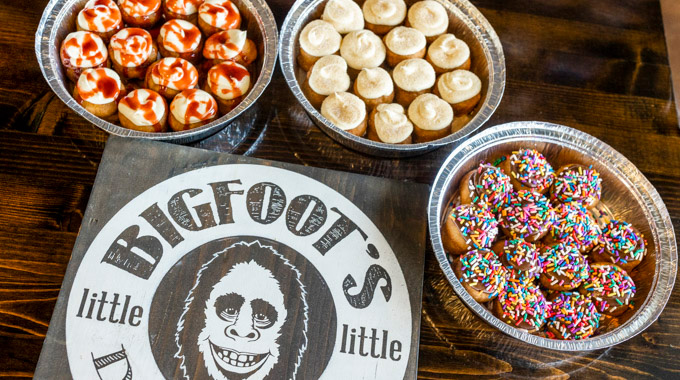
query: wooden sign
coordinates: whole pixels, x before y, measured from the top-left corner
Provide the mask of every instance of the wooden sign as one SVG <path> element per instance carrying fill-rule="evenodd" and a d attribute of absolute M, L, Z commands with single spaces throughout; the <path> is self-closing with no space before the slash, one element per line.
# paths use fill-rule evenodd
<path fill-rule="evenodd" d="M 129 379 L 416 379 L 419 334 L 428 188 L 422 185 L 216 153 L 186 147 L 110 136 L 36 370 L 36 378 Z"/>

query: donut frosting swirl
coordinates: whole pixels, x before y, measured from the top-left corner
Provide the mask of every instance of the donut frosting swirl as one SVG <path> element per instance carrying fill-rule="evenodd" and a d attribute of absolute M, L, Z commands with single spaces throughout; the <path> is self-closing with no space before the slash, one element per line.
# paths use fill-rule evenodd
<path fill-rule="evenodd" d="M 308 54 L 317 57 L 333 54 L 339 50 L 342 38 L 340 34 L 335 29 L 332 24 L 322 20 L 314 20 L 305 26 L 301 32 L 299 41 L 302 49 Z"/>
<path fill-rule="evenodd" d="M 67 35 L 63 42 L 60 52 L 62 59 L 72 66 L 77 67 L 92 67 L 100 65 L 107 61 L 108 55 L 105 44 L 100 37 L 93 33 L 85 31 L 77 31 Z"/>
<path fill-rule="evenodd" d="M 230 30 L 219 32 L 212 35 L 206 40 L 203 50 L 203 56 L 207 59 L 220 59 L 225 60 L 234 58 L 240 53 L 241 53 L 246 42 L 247 32 L 236 29 L 230 29 Z"/>
<path fill-rule="evenodd" d="M 142 17 L 150 15 L 156 12 L 160 9 L 161 4 L 161 0 L 120 0 L 119 3 L 120 8 L 127 14 L 131 16 L 138 17 Z"/>
<path fill-rule="evenodd" d="M 175 90 L 183 90 L 196 87 L 198 83 L 198 72 L 194 66 L 189 62 L 180 58 L 166 57 L 151 66 L 149 75 L 155 84 Z"/>
<path fill-rule="evenodd" d="M 366 22 L 376 25 L 383 25 L 392 26 L 400 24 L 404 21 L 407 11 L 405 2 L 402 0 L 366 0 L 362 7 L 364 17 Z"/>
<path fill-rule="evenodd" d="M 392 74 L 396 85 L 405 91 L 414 92 L 425 90 L 434 87 L 436 76 L 434 69 L 426 60 L 418 58 L 413 58 L 411 59 L 403 60 L 395 67 Z"/>
<path fill-rule="evenodd" d="M 136 67 L 141 65 L 149 59 L 153 49 L 153 41 L 151 35 L 146 30 L 139 28 L 125 28 L 118 32 L 111 38 L 110 45 L 114 59 L 120 64 L 125 67 Z"/>
<path fill-rule="evenodd" d="M 426 38 L 421 32 L 416 29 L 402 26 L 398 26 L 391 30 L 385 37 L 385 44 L 390 51 L 398 55 L 406 56 L 414 54 L 420 51 L 426 47 Z"/>
<path fill-rule="evenodd" d="M 356 81 L 357 91 L 363 98 L 370 99 L 376 99 L 385 96 L 390 95 L 394 89 L 392 80 L 388 72 L 381 68 L 378 67 L 374 68 L 364 68 L 358 75 Z"/>
<path fill-rule="evenodd" d="M 376 132 L 382 142 L 395 144 L 403 141 L 410 136 L 413 131 L 413 124 L 408 120 L 403 107 L 399 104 L 394 103 L 392 104 L 379 104 L 376 108 L 375 116 L 373 120 Z"/>
<path fill-rule="evenodd" d="M 165 23 L 160 29 L 160 35 L 163 41 L 163 46 L 168 50 L 179 53 L 184 53 L 194 51 L 199 47 L 201 40 L 201 32 L 197 27 L 188 21 L 178 19 L 174 19 Z"/>
<path fill-rule="evenodd" d="M 341 56 L 346 60 L 348 65 L 354 69 L 359 70 L 366 67 L 377 67 L 381 65 L 385 59 L 386 55 L 386 49 L 381 39 L 375 34 L 367 29 L 348 33 L 343 39 L 341 43 L 340 52 Z"/>
<path fill-rule="evenodd" d="M 361 8 L 352 0 L 329 0 L 325 6 L 321 19 L 330 23 L 341 34 L 345 34 L 350 32 L 362 30 L 364 27 L 364 19 Z"/>
<path fill-rule="evenodd" d="M 207 77 L 207 83 L 213 94 L 221 99 L 228 100 L 234 99 L 246 93 L 250 87 L 250 75 L 247 69 L 243 66 L 232 61 L 226 61 L 212 67 L 209 71 Z"/>
<path fill-rule="evenodd" d="M 347 63 L 342 57 L 335 55 L 321 57 L 312 67 L 308 81 L 310 88 L 315 92 L 321 95 L 330 95 L 336 92 L 346 92 L 350 85 L 350 79 L 347 73 Z"/>
<path fill-rule="evenodd" d="M 89 31 L 102 33 L 110 31 L 122 26 L 122 15 L 116 3 L 112 0 L 90 0 L 78 14 L 77 21 L 81 29 Z"/>
<path fill-rule="evenodd" d="M 199 17 L 207 24 L 220 29 L 232 29 L 240 27 L 241 17 L 238 9 L 230 0 L 206 0 L 199 8 Z"/>
<path fill-rule="evenodd" d="M 444 7 L 436 1 L 430 0 L 423 1 L 420 1 L 412 5 L 408 12 L 408 20 L 411 26 L 419 30 L 427 37 L 435 36 L 439 34 L 446 33 L 449 23 L 448 15 Z"/>
<path fill-rule="evenodd" d="M 170 106 L 170 110 L 173 116 L 181 123 L 186 125 L 204 121 L 215 117 L 218 112 L 218 107 L 214 98 L 208 93 L 199 89 L 189 89 L 181 92 L 174 98 Z"/>
<path fill-rule="evenodd" d="M 165 116 L 167 106 L 164 99 L 157 93 L 153 91 L 145 89 L 138 89 L 132 91 L 119 102 L 118 109 L 122 114 L 136 125 L 145 126 L 151 126 L 159 123 Z"/>
<path fill-rule="evenodd" d="M 473 72 L 466 70 L 455 70 L 453 71 L 442 74 L 438 81 L 437 88 L 442 98 L 451 104 L 459 103 L 470 99 L 480 93 L 482 85 L 480 79 Z"/>
<path fill-rule="evenodd" d="M 100 105 L 107 104 L 116 101 L 119 97 L 123 86 L 119 76 L 115 71 L 107 68 L 98 68 L 94 69 L 89 69 L 83 72 L 79 78 L 77 84 L 78 93 L 81 99 L 90 103 Z"/>
<path fill-rule="evenodd" d="M 355 95 L 347 92 L 337 92 L 328 96 L 323 102 L 321 108 L 321 114 L 339 128 L 343 130 L 349 130 L 358 127 L 366 117 L 366 108 L 364 102 Z"/>
<path fill-rule="evenodd" d="M 437 66 L 447 70 L 456 68 L 464 64 L 470 57 L 470 50 L 468 45 L 463 41 L 457 38 L 452 34 L 445 34 L 438 37 L 430 46 L 427 53 L 431 61 Z"/>
<path fill-rule="evenodd" d="M 166 5 L 167 9 L 174 13 L 185 15 L 192 15 L 198 12 L 198 8 L 205 0 L 166 0 Z"/>
<path fill-rule="evenodd" d="M 419 96 L 411 103 L 408 109 L 408 116 L 415 125 L 424 130 L 438 130 L 450 127 L 453 120 L 453 111 L 450 105 L 435 95 L 428 93 Z"/>

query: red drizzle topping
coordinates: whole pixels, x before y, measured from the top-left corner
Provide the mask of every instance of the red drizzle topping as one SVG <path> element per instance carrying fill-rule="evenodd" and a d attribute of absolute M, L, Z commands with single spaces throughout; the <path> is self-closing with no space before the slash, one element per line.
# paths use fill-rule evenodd
<path fill-rule="evenodd" d="M 230 61 L 226 61 L 212 67 L 208 73 L 208 80 L 212 91 L 217 95 L 221 95 L 221 97 L 226 98 L 231 95 L 232 99 L 242 95 L 243 93 L 237 84 L 250 74 L 246 68 L 239 64 Z M 229 82 L 230 86 L 220 88 L 219 83 L 220 78 L 224 78 Z"/>
<path fill-rule="evenodd" d="M 130 67 L 139 66 L 147 60 L 153 43 L 152 37 L 146 30 L 139 28 L 126 28 L 115 34 L 112 38 L 110 43 L 110 47 L 119 53 L 120 64 L 125 67 Z"/>
<path fill-rule="evenodd" d="M 74 32 L 67 37 L 62 46 L 61 52 L 62 58 L 65 64 L 77 67 L 92 67 L 101 63 L 107 59 L 109 53 L 104 49 L 100 49 L 100 46 L 104 46 L 103 42 L 100 37 L 90 32 Z M 79 53 L 75 57 L 68 54 L 75 50 Z M 82 34 L 82 42 L 77 38 L 77 34 Z"/>
<path fill-rule="evenodd" d="M 204 21 L 213 26 L 222 29 L 235 29 L 240 27 L 241 17 L 238 9 L 230 0 L 218 1 L 211 1 L 209 0 L 199 7 L 199 12 Z"/>
<path fill-rule="evenodd" d="M 160 96 L 160 95 L 150 90 L 134 90 L 120 101 L 120 103 L 135 111 L 142 111 L 144 119 L 152 124 L 159 123 L 160 119 L 156 114 L 154 110 L 154 103 L 161 101 L 165 102 Z M 145 100 L 141 100 L 142 92 L 146 92 L 150 95 Z"/>
<path fill-rule="evenodd" d="M 88 4 L 88 6 L 81 11 L 84 19 L 87 24 L 87 30 L 93 31 L 104 32 L 112 30 L 122 23 L 122 17 L 117 5 L 111 0 L 96 0 Z"/>
<path fill-rule="evenodd" d="M 160 32 L 163 37 L 163 45 L 170 50 L 180 53 L 189 52 L 196 49 L 200 43 L 201 37 L 201 32 L 196 26 L 186 21 L 174 19 L 167 22 L 162 26 Z"/>
<path fill-rule="evenodd" d="M 109 99 L 117 99 L 121 92 L 119 81 L 108 75 L 107 70 L 109 69 L 101 68 L 96 69 L 91 69 L 86 71 L 82 74 L 88 82 L 95 83 L 95 87 L 90 91 L 85 90 L 80 86 L 78 86 L 78 91 L 80 96 L 84 101 L 92 98 L 98 94 L 101 93 L 104 98 Z"/>

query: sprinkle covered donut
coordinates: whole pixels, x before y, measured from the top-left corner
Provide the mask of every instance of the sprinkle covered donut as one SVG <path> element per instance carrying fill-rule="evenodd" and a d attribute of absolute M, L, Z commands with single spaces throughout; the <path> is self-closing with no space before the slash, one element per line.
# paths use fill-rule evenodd
<path fill-rule="evenodd" d="M 511 279 L 506 282 L 507 283 L 494 302 L 494 312 L 497 317 L 506 323 L 517 328 L 527 330 L 527 332 L 532 333 L 539 331 L 544 324 L 546 320 L 548 305 L 545 297 L 539 287 L 531 283 L 525 284 L 515 279 Z"/>
<path fill-rule="evenodd" d="M 507 271 L 500 262 L 497 257 L 491 250 L 484 249 L 470 251 L 463 255 L 454 263 L 454 271 L 457 277 L 472 297 L 478 302 L 486 302 L 495 298 L 505 286 L 506 282 Z"/>
<path fill-rule="evenodd" d="M 486 209 L 473 204 L 468 204 L 455 207 L 447 216 L 443 227 L 442 236 L 444 248 L 451 254 L 459 255 L 473 249 L 490 248 L 498 232 L 498 223 L 493 214 Z"/>
<path fill-rule="evenodd" d="M 613 220 L 604 226 L 595 246 L 590 253 L 592 260 L 596 262 L 604 262 L 616 264 L 625 270 L 630 271 L 636 267 L 642 260 L 646 254 L 646 241 L 641 233 L 631 224 L 624 221 Z"/>
<path fill-rule="evenodd" d="M 542 260 L 538 248 L 533 244 L 522 239 L 514 239 L 512 240 L 502 240 L 497 242 L 492 246 L 492 250 L 496 253 L 503 264 L 508 270 L 511 277 L 515 278 L 521 281 L 528 280 L 532 280 L 540 275 L 542 271 Z"/>
<path fill-rule="evenodd" d="M 482 162 L 478 167 L 465 175 L 460 182 L 460 197 L 462 205 L 472 203 L 488 208 L 494 213 L 498 211 L 505 203 L 509 194 L 512 192 L 512 186 L 509 177 L 499 168 L 490 164 Z"/>
<path fill-rule="evenodd" d="M 576 244 L 582 252 L 592 248 L 592 245 L 600 235 L 601 231 L 595 220 L 582 205 L 574 203 L 564 203 L 557 206 L 554 210 L 554 219 L 546 238 L 546 243 L 551 244 L 558 242 L 568 242 Z"/>
<path fill-rule="evenodd" d="M 515 238 L 522 238 L 528 241 L 535 241 L 540 239 L 545 235 L 552 224 L 555 217 L 553 209 L 547 198 L 539 193 L 526 190 L 521 190 L 510 195 L 506 204 L 499 210 L 499 223 L 504 233 L 509 236 Z"/>
<path fill-rule="evenodd" d="M 543 155 L 535 149 L 520 149 L 513 152 L 506 157 L 503 157 L 499 165 L 504 172 L 509 176 L 516 191 L 523 190 L 532 190 L 543 194 L 549 190 L 555 179 L 554 169 Z"/>
<path fill-rule="evenodd" d="M 632 308 L 631 302 L 636 292 L 636 287 L 634 282 L 627 272 L 616 265 L 612 264 L 607 264 L 597 263 L 591 265 L 589 278 L 581 285 L 580 291 L 585 295 L 590 295 L 595 303 L 598 311 L 607 315 L 617 316 Z"/>
<path fill-rule="evenodd" d="M 592 168 L 592 165 L 587 167 L 582 165 L 573 164 L 564 166 L 559 170 L 554 181 L 551 193 L 551 200 L 566 203 L 574 202 L 579 203 L 588 208 L 595 206 L 599 202 L 601 195 L 601 178 L 599 172 Z"/>
<path fill-rule="evenodd" d="M 548 318 L 546 335 L 551 339 L 572 340 L 578 340 L 587 338 L 591 336 L 595 333 L 599 326 L 601 316 L 596 309 L 594 302 L 588 296 L 584 296 L 577 292 L 561 292 L 550 298 L 551 302 L 551 306 L 548 312 Z"/>
<path fill-rule="evenodd" d="M 589 267 L 585 258 L 579 251 L 576 245 L 572 243 L 560 243 L 552 246 L 546 246 L 542 249 L 543 267 L 543 272 L 540 278 L 541 285 L 551 290 L 565 291 L 574 289 L 580 286 L 583 281 L 587 280 L 589 273 Z"/>

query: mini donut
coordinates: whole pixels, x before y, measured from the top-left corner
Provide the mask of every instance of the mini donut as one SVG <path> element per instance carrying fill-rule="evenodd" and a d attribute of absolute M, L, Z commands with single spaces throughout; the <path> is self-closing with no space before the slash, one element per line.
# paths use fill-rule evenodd
<path fill-rule="evenodd" d="M 595 220 L 584 207 L 576 203 L 563 203 L 557 205 L 554 209 L 554 219 L 545 240 L 546 244 L 553 244 L 557 242 L 569 242 L 573 243 L 583 252 L 589 251 L 602 231 Z"/>
<path fill-rule="evenodd" d="M 504 233 L 509 236 L 515 238 L 521 238 L 527 241 L 532 242 L 540 239 L 547 233 L 553 222 L 555 217 L 553 209 L 547 198 L 541 194 L 527 190 L 519 190 L 521 191 L 511 193 L 505 206 L 501 207 L 498 216 L 500 226 Z"/>
<path fill-rule="evenodd" d="M 635 283 L 625 270 L 614 264 L 595 263 L 590 265 L 590 273 L 588 279 L 585 280 L 579 289 L 582 294 L 591 296 L 599 312 L 613 316 L 617 316 L 632 308 L 631 301 L 635 295 L 636 289 Z"/>
<path fill-rule="evenodd" d="M 158 47 L 162 56 L 181 58 L 195 64 L 200 60 L 203 47 L 203 41 L 201 31 L 193 24 L 187 21 L 178 19 L 174 19 L 168 21 L 161 26 L 158 37 Z"/>
<path fill-rule="evenodd" d="M 380 67 L 374 68 L 365 68 L 361 70 L 356 79 L 353 86 L 353 91 L 361 100 L 365 102 L 368 109 L 370 111 L 380 104 L 393 102 L 394 96 L 394 86 L 391 78 L 388 72 Z"/>
<path fill-rule="evenodd" d="M 340 54 L 346 61 L 349 68 L 350 77 L 355 78 L 361 69 L 377 67 L 381 66 L 386 57 L 386 49 L 381 38 L 369 30 L 361 30 L 348 33 L 342 38 L 340 49 Z"/>
<path fill-rule="evenodd" d="M 78 14 L 76 21 L 76 26 L 78 31 L 88 31 L 97 34 L 106 44 L 110 39 L 110 37 L 118 31 L 123 28 L 123 22 L 120 10 L 113 0 L 89 0 L 84 7 Z"/>
<path fill-rule="evenodd" d="M 198 8 L 198 26 L 204 34 L 208 37 L 220 31 L 234 29 L 239 29 L 241 25 L 241 17 L 239 9 L 229 0 L 207 0 Z"/>
<path fill-rule="evenodd" d="M 417 29 L 399 26 L 390 31 L 383 39 L 386 47 L 386 56 L 388 65 L 394 67 L 404 60 L 416 58 L 424 58 L 426 51 L 426 40 L 424 35 Z"/>
<path fill-rule="evenodd" d="M 364 17 L 361 9 L 358 4 L 351 0 L 330 0 L 325 4 L 321 19 L 330 23 L 336 30 L 339 34 L 345 34 L 364 29 Z"/>
<path fill-rule="evenodd" d="M 204 87 L 204 90 L 214 96 L 217 100 L 220 112 L 223 115 L 228 113 L 237 106 L 243 100 L 250 89 L 251 85 L 251 76 L 247 69 L 243 66 L 237 63 L 230 61 L 226 61 L 212 67 L 208 72 Z"/>
<path fill-rule="evenodd" d="M 552 305 L 548 310 L 548 315 L 546 327 L 546 334 L 550 339 L 571 340 L 579 340 L 587 338 L 595 334 L 600 325 L 601 314 L 596 309 L 596 305 L 589 296 L 585 296 L 577 292 L 559 292 L 548 298 Z"/>
<path fill-rule="evenodd" d="M 434 88 L 433 92 L 451 105 L 454 111 L 455 115 L 460 116 L 468 114 L 472 112 L 481 99 L 481 93 L 482 84 L 480 79 L 473 72 L 466 70 L 454 70 L 456 71 L 446 72 L 439 77 Z"/>
<path fill-rule="evenodd" d="M 447 216 L 442 229 L 442 239 L 444 247 L 450 254 L 460 255 L 470 250 L 477 249 L 490 248 L 498 233 L 498 223 L 493 214 L 486 209 L 472 204 L 464 204 L 453 208 Z"/>
<path fill-rule="evenodd" d="M 496 213 L 504 205 L 513 189 L 511 183 L 510 178 L 499 168 L 487 163 L 481 162 L 479 166 L 466 174 L 460 181 L 460 199 L 463 204 L 475 203 L 483 207 L 489 208 L 491 212 Z"/>
<path fill-rule="evenodd" d="M 120 74 L 122 78 L 131 79 L 143 79 L 149 66 L 157 60 L 158 56 L 158 51 L 155 43 L 149 32 L 143 29 L 137 28 L 125 28 L 112 36 L 109 47 L 109 52 L 114 70 Z"/>
<path fill-rule="evenodd" d="M 551 200 L 566 203 L 577 202 L 588 208 L 594 207 L 599 202 L 601 195 L 601 178 L 599 172 L 592 168 L 592 165 L 587 167 L 582 165 L 574 164 L 561 167 L 557 172 L 556 177 L 551 189 Z"/>
<path fill-rule="evenodd" d="M 208 93 L 199 89 L 188 89 L 181 92 L 174 98 L 170 106 L 170 114 L 169 123 L 172 130 L 179 131 L 193 129 L 209 123 L 216 119 L 219 115 L 218 106 L 214 98 Z"/>
<path fill-rule="evenodd" d="M 445 8 L 438 1 L 429 0 L 415 2 L 408 10 L 406 25 L 419 30 L 425 35 L 428 43 L 432 43 L 438 37 L 447 32 L 449 24 L 449 16 Z"/>
<path fill-rule="evenodd" d="M 116 72 L 108 68 L 86 69 L 79 78 L 73 93 L 74 99 L 87 110 L 94 115 L 101 118 L 108 118 L 115 115 L 118 110 L 117 103 L 124 94 L 124 89 L 120 78 Z"/>
<path fill-rule="evenodd" d="M 502 158 L 499 167 L 509 176 L 516 191 L 523 190 L 530 190 L 544 194 L 549 190 L 555 179 L 554 169 L 543 155 L 535 149 L 528 149 L 522 148 Z"/>
<path fill-rule="evenodd" d="M 535 333 L 539 331 L 545 323 L 549 306 L 545 297 L 539 287 L 531 283 L 523 283 L 514 279 L 508 279 L 503 289 L 494 302 L 493 310 L 495 315 L 504 322 L 516 328 L 525 330 L 529 333 Z"/>
<path fill-rule="evenodd" d="M 437 74 L 442 74 L 446 72 L 460 69 L 465 70 L 469 70 L 471 66 L 470 51 L 469 46 L 462 40 L 457 38 L 452 34 L 443 34 L 436 39 L 428 48 L 426 57 L 427 61 L 431 63 Z"/>
<path fill-rule="evenodd" d="M 643 235 L 632 225 L 624 221 L 613 220 L 602 227 L 601 233 L 590 253 L 590 257 L 594 262 L 613 263 L 630 272 L 642 261 L 647 252 L 646 241 Z"/>
<path fill-rule="evenodd" d="M 468 252 L 461 256 L 453 265 L 456 276 L 469 294 L 478 302 L 487 302 L 496 298 L 503 289 L 505 287 L 507 272 L 494 253 L 487 249 L 476 249 Z"/>
<path fill-rule="evenodd" d="M 160 60 L 151 65 L 147 71 L 145 79 L 145 86 L 150 89 L 157 92 L 168 100 L 172 100 L 179 92 L 197 87 L 199 78 L 198 72 L 194 66 L 189 62 L 181 58 L 176 58 L 168 57 Z"/>
<path fill-rule="evenodd" d="M 435 95 L 428 93 L 424 93 L 413 100 L 408 107 L 408 116 L 414 126 L 414 136 L 416 142 L 427 142 L 437 140 L 446 137 L 452 133 L 452 125 L 454 118 L 453 110 L 450 105 Z"/>
<path fill-rule="evenodd" d="M 108 53 L 105 45 L 103 41 L 98 35 L 91 32 L 83 31 L 78 31 L 68 34 L 62 43 L 60 50 L 60 56 L 62 64 L 66 70 L 67 77 L 75 83 L 83 71 L 92 68 L 108 67 Z"/>
<path fill-rule="evenodd" d="M 406 3 L 402 0 L 367 0 L 363 3 L 362 8 L 366 29 L 370 30 L 379 35 L 383 35 L 391 31 L 396 26 L 402 24 L 406 17 L 407 11 Z"/>
<path fill-rule="evenodd" d="M 577 288 L 589 277 L 589 268 L 588 263 L 584 256 L 580 253 L 577 246 L 572 243 L 560 243 L 554 245 L 544 246 L 541 251 L 541 255 L 543 260 L 543 271 L 540 277 L 540 281 L 541 285 L 550 290 L 566 291 Z"/>
<path fill-rule="evenodd" d="M 119 117 L 121 125 L 126 128 L 144 132 L 166 132 L 168 107 L 164 98 L 154 91 L 146 89 L 138 89 L 132 91 L 126 96 L 119 101 L 118 105 Z"/>
<path fill-rule="evenodd" d="M 119 0 L 118 4 L 121 11 L 123 21 L 130 27 L 135 27 L 148 29 L 153 27 L 161 18 L 162 14 L 161 5 L 161 0 Z"/>
<path fill-rule="evenodd" d="M 396 89 L 395 98 L 396 102 L 400 104 L 406 108 L 419 96 L 426 93 L 430 93 L 436 79 L 436 75 L 433 68 L 426 60 L 419 58 L 413 58 L 402 61 L 396 65 L 392 73 Z"/>
<path fill-rule="evenodd" d="M 166 20 L 178 19 L 190 22 L 195 25 L 197 25 L 198 9 L 205 0 L 164 0 L 162 10 Z"/>
<path fill-rule="evenodd" d="M 338 53 L 340 48 L 342 37 L 335 29 L 332 24 L 323 20 L 313 20 L 304 27 L 299 38 L 300 50 L 297 61 L 300 67 L 305 71 L 309 71 L 316 61 L 321 57 Z"/>
<path fill-rule="evenodd" d="M 393 144 L 410 144 L 412 141 L 413 124 L 409 121 L 402 106 L 395 103 L 389 104 L 379 104 L 369 115 L 367 136 L 370 140 Z"/>
<path fill-rule="evenodd" d="M 362 136 L 366 133 L 367 127 L 367 114 L 366 107 L 363 101 L 355 95 L 348 92 L 335 92 L 324 99 L 320 110 L 322 115 L 337 127 L 344 131 L 357 136 Z"/>
<path fill-rule="evenodd" d="M 350 86 L 350 78 L 347 72 L 347 63 L 342 57 L 335 55 L 331 55 L 320 58 L 314 65 L 311 70 L 307 72 L 307 75 L 302 87 L 303 92 L 308 100 L 314 107 L 318 109 L 326 97 L 336 92 L 344 92 L 348 90 Z"/>
<path fill-rule="evenodd" d="M 233 61 L 242 65 L 247 66 L 254 62 L 257 57 L 257 47 L 253 41 L 247 38 L 247 32 L 236 29 L 215 33 L 206 40 L 203 50 L 203 56 L 207 61 L 210 67 L 228 60 Z"/>
<path fill-rule="evenodd" d="M 522 239 L 516 239 L 510 240 L 504 239 L 493 244 L 492 249 L 497 255 L 501 261 L 509 271 L 512 274 L 518 279 L 533 279 L 539 276 L 543 270 L 542 263 L 543 261 L 537 247 L 533 244 Z"/>

